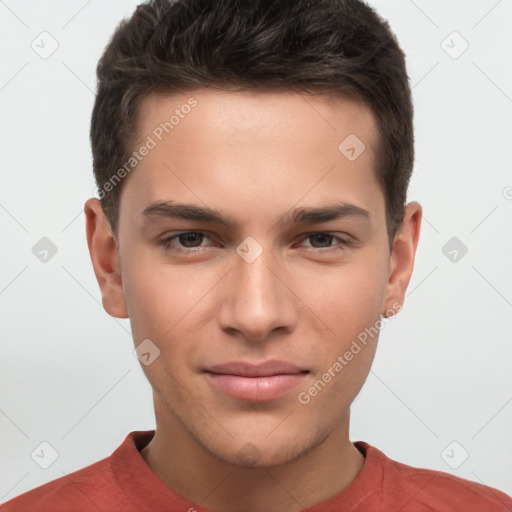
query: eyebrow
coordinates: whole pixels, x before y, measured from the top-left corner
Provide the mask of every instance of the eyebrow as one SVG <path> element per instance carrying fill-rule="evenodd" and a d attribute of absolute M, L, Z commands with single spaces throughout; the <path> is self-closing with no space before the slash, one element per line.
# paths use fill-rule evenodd
<path fill-rule="evenodd" d="M 223 214 L 219 211 L 211 208 L 190 204 L 180 203 L 176 203 L 170 201 L 158 201 L 153 203 L 148 206 L 139 215 L 148 220 L 160 218 L 169 218 L 207 222 L 222 225 L 231 229 L 235 224 L 232 218 Z M 369 219 L 370 215 L 368 211 L 358 206 L 341 202 L 338 204 L 321 207 L 303 207 L 294 209 L 280 217 L 276 223 L 281 226 L 289 224 L 318 224 L 349 217 Z"/>

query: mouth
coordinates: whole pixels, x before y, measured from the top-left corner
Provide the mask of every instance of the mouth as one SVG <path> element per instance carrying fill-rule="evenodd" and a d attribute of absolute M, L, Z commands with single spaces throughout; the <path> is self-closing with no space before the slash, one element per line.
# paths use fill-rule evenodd
<path fill-rule="evenodd" d="M 262 402 L 276 399 L 284 395 L 300 384 L 310 372 L 288 362 L 273 360 L 260 364 L 255 364 L 238 361 L 216 365 L 204 370 L 209 382 L 218 390 L 236 399 L 255 402 Z"/>

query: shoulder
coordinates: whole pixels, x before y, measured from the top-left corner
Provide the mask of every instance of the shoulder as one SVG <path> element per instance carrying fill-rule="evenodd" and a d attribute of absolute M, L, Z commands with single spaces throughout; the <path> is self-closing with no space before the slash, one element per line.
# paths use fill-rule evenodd
<path fill-rule="evenodd" d="M 512 499 L 504 493 L 494 488 L 441 471 L 419 468 L 414 468 L 401 463 L 395 462 L 395 470 L 404 488 L 409 494 L 412 501 L 426 505 L 440 511 L 455 511 L 463 507 L 465 512 L 480 512 L 484 510 L 500 512 L 512 512 Z"/>
<path fill-rule="evenodd" d="M 128 434 L 123 442 L 110 456 L 83 468 L 35 488 L 0 505 L 0 512 L 23 512 L 31 510 L 39 512 L 96 512 L 108 506 L 109 512 L 113 512 L 113 507 L 124 512 L 128 512 L 131 508 L 119 479 L 119 471 L 131 471 L 137 448 L 134 442 L 147 442 L 155 431 L 136 431 Z"/>
<path fill-rule="evenodd" d="M 100 486 L 102 492 L 108 491 L 112 477 L 109 467 L 109 459 L 107 458 L 84 468 L 37 487 L 14 498 L 0 506 L 0 512 L 19 512 L 30 510 L 41 512 L 60 512 L 69 511 L 70 507 L 77 512 L 96 510 L 95 501 L 98 497 L 98 493 Z"/>
<path fill-rule="evenodd" d="M 503 492 L 491 487 L 444 472 L 430 469 L 413 467 L 391 459 L 376 448 L 365 443 L 368 456 L 382 465 L 381 481 L 383 498 L 392 504 L 399 503 L 404 512 L 423 511 L 449 512 L 463 510 L 467 512 L 480 512 L 484 511 L 494 512 L 512 512 L 512 498 Z"/>

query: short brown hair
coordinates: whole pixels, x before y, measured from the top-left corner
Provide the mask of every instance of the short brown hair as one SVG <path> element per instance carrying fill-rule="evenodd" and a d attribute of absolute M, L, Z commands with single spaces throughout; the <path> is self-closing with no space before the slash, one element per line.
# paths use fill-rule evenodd
<path fill-rule="evenodd" d="M 390 242 L 403 219 L 405 201 L 414 160 L 413 108 L 404 55 L 389 25 L 370 7 L 361 0 L 150 0 L 138 6 L 132 17 L 118 25 L 97 66 L 97 94 L 92 114 L 90 135 L 95 178 L 99 190 L 109 192 L 99 197 L 114 234 L 118 230 L 119 200 L 122 185 L 105 187 L 117 171 L 130 157 L 135 140 L 137 111 L 141 99 L 152 92 L 183 92 L 203 87 L 215 87 L 223 89 L 286 90 L 312 94 L 324 92 L 344 94 L 364 102 L 376 116 L 379 138 L 376 154 L 375 170 L 385 198 L 387 230 Z"/>

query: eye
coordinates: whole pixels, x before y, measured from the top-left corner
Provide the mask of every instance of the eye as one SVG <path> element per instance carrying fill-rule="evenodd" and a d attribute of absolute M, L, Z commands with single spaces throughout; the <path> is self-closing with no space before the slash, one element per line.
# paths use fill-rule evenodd
<path fill-rule="evenodd" d="M 206 247 L 200 243 L 205 238 L 209 238 L 204 233 L 192 231 L 193 232 L 181 232 L 164 238 L 159 241 L 158 245 L 163 247 L 166 250 L 173 250 L 177 252 L 196 252 L 201 247 Z"/>
<path fill-rule="evenodd" d="M 343 249 L 344 246 L 348 245 L 347 241 L 337 236 L 330 233 L 320 232 L 307 235 L 304 241 L 310 240 L 312 243 L 311 247 L 316 250 L 321 251 L 327 249 Z M 331 246 L 332 242 L 337 240 L 339 243 L 337 247 L 332 245 Z"/>
<path fill-rule="evenodd" d="M 179 253 L 189 253 L 200 252 L 204 249 L 208 249 L 209 245 L 201 243 L 207 240 L 212 240 L 205 233 L 196 231 L 176 233 L 165 237 L 158 241 L 158 245 L 162 247 L 167 251 L 173 251 Z M 328 250 L 342 250 L 349 245 L 349 242 L 333 234 L 324 232 L 318 232 L 306 235 L 302 242 L 310 241 L 312 245 L 299 245 L 299 247 L 308 247 L 315 252 L 325 252 Z M 338 241 L 338 244 L 334 245 L 331 244 Z"/>

